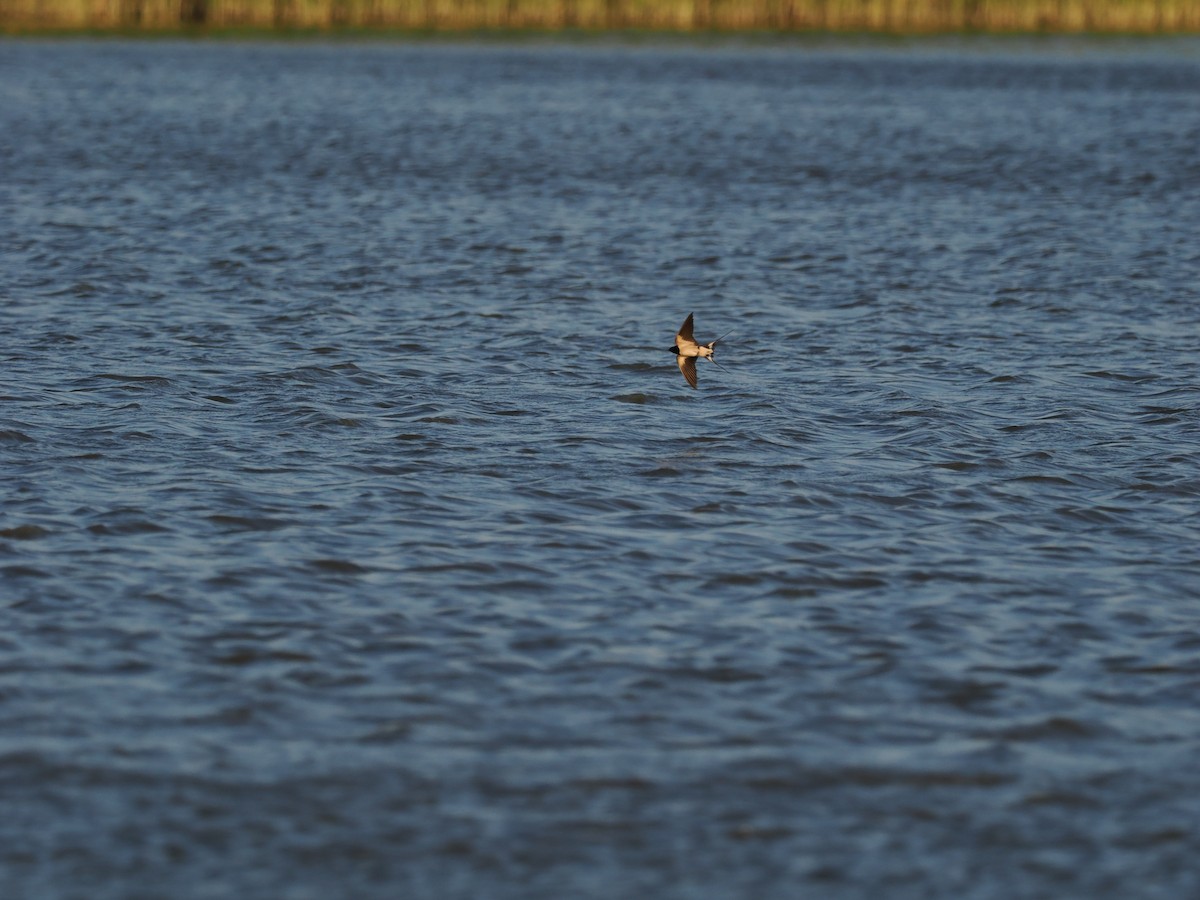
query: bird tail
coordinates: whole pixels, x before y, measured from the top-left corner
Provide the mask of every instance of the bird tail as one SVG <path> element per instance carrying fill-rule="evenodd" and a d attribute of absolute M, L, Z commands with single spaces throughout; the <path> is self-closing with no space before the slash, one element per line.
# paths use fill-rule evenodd
<path fill-rule="evenodd" d="M 717 342 L 722 340 L 733 332 L 729 331 L 718 338 L 705 345 L 710 352 L 709 356 L 707 358 L 715 363 L 715 346 Z"/>

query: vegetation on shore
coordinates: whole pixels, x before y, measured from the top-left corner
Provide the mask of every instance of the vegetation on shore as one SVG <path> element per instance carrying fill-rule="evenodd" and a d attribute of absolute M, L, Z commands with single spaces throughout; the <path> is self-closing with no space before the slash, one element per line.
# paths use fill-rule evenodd
<path fill-rule="evenodd" d="M 1200 32 L 1199 0 L 0 0 L 0 31 L 106 30 L 155 31 L 252 29 L 289 31 L 302 30 L 374 29 L 408 31 L 618 29 L 681 31 L 723 30 L 828 31 L 910 34 L 972 31 L 1018 33 L 1167 33 Z"/>

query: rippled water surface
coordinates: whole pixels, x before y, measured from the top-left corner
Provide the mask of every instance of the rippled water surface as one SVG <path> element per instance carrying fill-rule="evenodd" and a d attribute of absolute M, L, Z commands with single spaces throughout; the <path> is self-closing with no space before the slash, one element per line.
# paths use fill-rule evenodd
<path fill-rule="evenodd" d="M 736 46 L 293 45 L 0 42 L 0 892 L 6 897 L 699 897 L 1188 897 L 1200 893 L 1200 152 L 1200 43 Z M 702 341 L 732 331 L 692 392 L 666 349 L 691 311 Z"/>

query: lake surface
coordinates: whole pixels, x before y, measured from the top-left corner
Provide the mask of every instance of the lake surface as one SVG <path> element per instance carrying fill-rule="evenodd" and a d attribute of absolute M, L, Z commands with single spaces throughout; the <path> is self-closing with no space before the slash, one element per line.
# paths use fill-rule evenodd
<path fill-rule="evenodd" d="M 17 898 L 834 898 L 1189 897 L 1200 890 L 1200 40 L 706 45 L 455 45 L 8 41 L 0 48 L 0 895 Z M 701 341 L 729 333 L 691 391 L 667 349 L 689 311 Z"/>

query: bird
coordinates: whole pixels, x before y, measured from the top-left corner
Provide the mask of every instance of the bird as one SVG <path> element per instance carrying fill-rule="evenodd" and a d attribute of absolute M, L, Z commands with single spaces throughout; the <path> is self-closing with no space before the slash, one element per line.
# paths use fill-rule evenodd
<path fill-rule="evenodd" d="M 701 358 L 708 358 L 715 363 L 714 354 L 714 348 L 717 341 L 723 339 L 725 335 L 707 344 L 699 344 L 693 337 L 693 314 L 689 313 L 675 338 L 675 345 L 668 350 L 676 355 L 678 366 L 686 381 L 693 389 L 697 389 L 696 359 Z"/>

